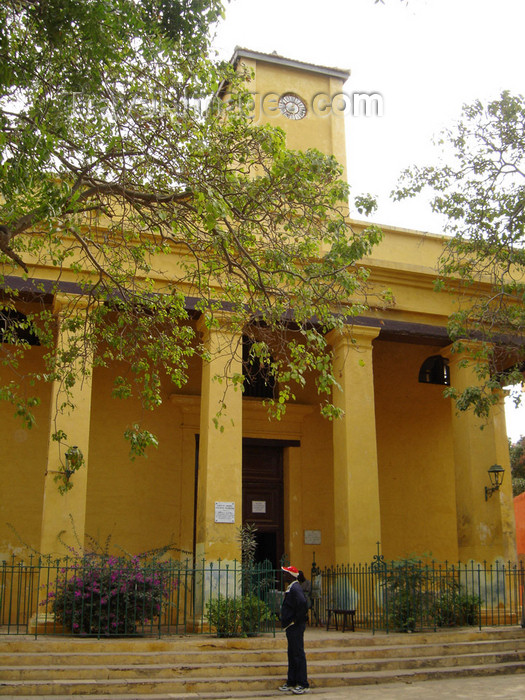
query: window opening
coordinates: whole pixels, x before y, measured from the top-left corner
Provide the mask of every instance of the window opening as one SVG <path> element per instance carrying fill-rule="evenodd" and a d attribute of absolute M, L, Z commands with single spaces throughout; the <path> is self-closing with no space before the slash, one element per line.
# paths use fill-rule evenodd
<path fill-rule="evenodd" d="M 435 355 L 427 358 L 421 366 L 419 373 L 419 382 L 422 383 L 450 386 L 450 373 L 448 360 L 440 355 Z"/>
<path fill-rule="evenodd" d="M 244 395 L 249 397 L 264 398 L 274 398 L 276 382 L 269 366 L 258 358 L 249 354 L 254 341 L 246 337 L 243 337 L 243 364 L 244 386 Z"/>
<path fill-rule="evenodd" d="M 11 309 L 0 309 L 0 342 L 5 343 L 24 342 L 32 346 L 36 346 L 41 345 L 38 336 L 32 331 L 32 324 L 28 324 L 27 317 L 21 312 Z"/>

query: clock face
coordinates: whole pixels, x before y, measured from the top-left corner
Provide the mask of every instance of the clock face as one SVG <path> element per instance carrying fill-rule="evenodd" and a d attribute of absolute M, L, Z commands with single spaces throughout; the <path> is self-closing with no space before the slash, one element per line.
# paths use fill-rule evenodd
<path fill-rule="evenodd" d="M 306 107 L 303 101 L 296 95 L 290 93 L 282 96 L 279 100 L 279 108 L 282 114 L 289 119 L 300 120 L 306 116 Z"/>

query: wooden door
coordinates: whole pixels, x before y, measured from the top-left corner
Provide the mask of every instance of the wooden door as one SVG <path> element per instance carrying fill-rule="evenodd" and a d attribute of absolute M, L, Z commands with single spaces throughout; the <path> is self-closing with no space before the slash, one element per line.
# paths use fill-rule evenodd
<path fill-rule="evenodd" d="M 278 568 L 284 549 L 283 514 L 283 448 L 279 446 L 249 445 L 244 444 L 243 449 L 243 523 L 250 523 L 255 525 L 257 529 L 256 537 L 258 546 L 255 555 L 256 561 L 270 560 L 275 568 Z"/>

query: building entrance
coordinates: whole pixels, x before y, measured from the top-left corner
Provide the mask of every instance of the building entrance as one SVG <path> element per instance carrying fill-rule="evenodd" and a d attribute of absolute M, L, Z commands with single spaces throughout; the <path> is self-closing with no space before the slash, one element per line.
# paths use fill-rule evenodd
<path fill-rule="evenodd" d="M 283 447 L 264 443 L 269 441 L 247 441 L 243 442 L 243 524 L 249 523 L 254 524 L 257 529 L 256 537 L 257 547 L 255 554 L 255 562 L 269 560 L 274 568 L 278 568 L 284 552 L 283 503 Z"/>

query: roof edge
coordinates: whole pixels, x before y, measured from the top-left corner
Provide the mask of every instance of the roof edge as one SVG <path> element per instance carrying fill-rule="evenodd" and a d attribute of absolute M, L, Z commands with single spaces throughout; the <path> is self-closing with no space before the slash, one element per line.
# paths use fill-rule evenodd
<path fill-rule="evenodd" d="M 331 67 L 327 67 L 291 59 L 281 56 L 276 53 L 268 54 L 247 49 L 237 46 L 230 61 L 235 66 L 243 58 L 262 61 L 292 68 L 299 70 L 303 70 L 321 74 L 346 81 L 351 74 L 350 70 Z"/>

